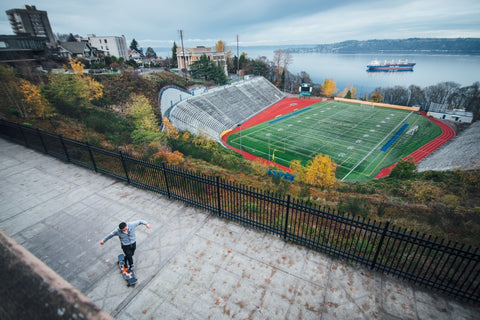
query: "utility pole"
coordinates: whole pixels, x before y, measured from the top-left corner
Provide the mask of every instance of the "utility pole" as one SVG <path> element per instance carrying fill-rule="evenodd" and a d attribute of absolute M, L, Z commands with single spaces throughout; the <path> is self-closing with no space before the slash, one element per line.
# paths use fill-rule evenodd
<path fill-rule="evenodd" d="M 240 60 L 239 53 L 239 37 L 237 33 L 236 37 L 237 43 L 237 75 L 239 81 L 239 58 Z"/>
<path fill-rule="evenodd" d="M 188 85 L 187 72 L 187 67 L 186 62 L 185 51 L 183 41 L 183 30 L 180 29 L 179 32 L 181 40 L 182 50 L 183 61 L 184 69 L 184 77 L 187 85 Z"/>

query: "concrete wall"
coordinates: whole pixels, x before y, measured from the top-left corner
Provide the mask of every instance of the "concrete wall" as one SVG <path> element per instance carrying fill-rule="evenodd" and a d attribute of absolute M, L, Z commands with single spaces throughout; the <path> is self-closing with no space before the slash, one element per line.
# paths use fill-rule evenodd
<path fill-rule="evenodd" d="M 79 291 L 58 275 L 41 261 L 6 235 L 0 230 L 0 257 L 1 261 L 0 282 L 0 320 L 16 319 L 78 319 L 109 320 L 114 318 L 98 307 Z"/>

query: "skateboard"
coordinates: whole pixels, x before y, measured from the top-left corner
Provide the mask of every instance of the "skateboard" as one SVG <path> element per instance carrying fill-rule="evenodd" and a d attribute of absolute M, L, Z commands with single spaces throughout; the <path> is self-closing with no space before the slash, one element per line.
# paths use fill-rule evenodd
<path fill-rule="evenodd" d="M 128 272 L 125 267 L 124 258 L 125 257 L 124 254 L 120 254 L 118 257 L 118 264 L 121 272 L 124 278 L 127 282 L 127 286 L 134 286 L 137 281 L 137 279 L 134 272 L 132 271 Z"/>

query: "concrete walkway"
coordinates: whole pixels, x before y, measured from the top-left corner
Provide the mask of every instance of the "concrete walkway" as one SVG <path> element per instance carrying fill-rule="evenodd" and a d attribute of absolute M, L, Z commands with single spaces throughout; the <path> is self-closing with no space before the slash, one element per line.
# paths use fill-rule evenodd
<path fill-rule="evenodd" d="M 53 158 L 0 139 L 0 229 L 31 252 L 96 303 L 100 307 L 118 319 L 409 319 L 479 319 L 480 307 L 468 305 L 376 272 L 285 242 L 280 238 L 220 219 L 206 212 L 190 207 L 157 194 L 141 190 L 80 167 L 62 162 Z M 147 220 L 151 225 L 151 230 L 139 225 L 137 233 L 136 271 L 139 281 L 135 287 L 127 287 L 116 264 L 117 256 L 121 251 L 118 239 L 113 238 L 102 247 L 98 242 L 123 220 L 130 221 L 138 219 Z"/>

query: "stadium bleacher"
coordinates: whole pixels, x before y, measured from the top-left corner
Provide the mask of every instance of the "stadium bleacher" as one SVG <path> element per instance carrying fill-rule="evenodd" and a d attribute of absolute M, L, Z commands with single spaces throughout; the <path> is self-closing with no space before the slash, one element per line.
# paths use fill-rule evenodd
<path fill-rule="evenodd" d="M 169 92 L 165 98 L 161 95 L 162 116 L 167 116 L 172 124 L 179 130 L 187 130 L 195 134 L 203 134 L 215 140 L 220 141 L 220 134 L 226 130 L 233 128 L 274 104 L 283 99 L 285 95 L 265 78 L 261 77 L 254 77 L 254 78 L 229 85 L 209 90 L 199 95 L 191 95 Z"/>

